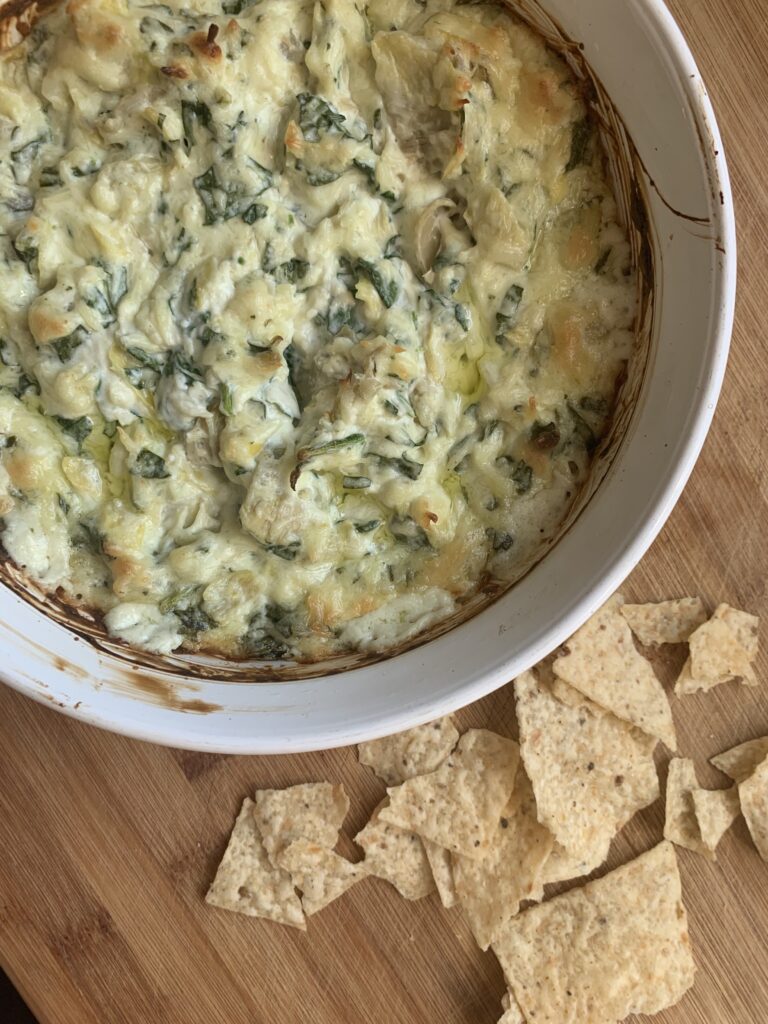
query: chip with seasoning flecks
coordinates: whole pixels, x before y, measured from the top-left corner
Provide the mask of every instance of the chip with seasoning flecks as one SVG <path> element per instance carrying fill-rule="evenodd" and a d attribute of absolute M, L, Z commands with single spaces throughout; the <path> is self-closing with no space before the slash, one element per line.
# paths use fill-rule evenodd
<path fill-rule="evenodd" d="M 420 837 L 413 832 L 399 827 L 382 819 L 381 811 L 388 805 L 386 798 L 374 811 L 368 823 L 355 837 L 355 841 L 365 852 L 364 865 L 369 873 L 385 880 L 395 887 L 406 900 L 418 900 L 430 894 L 435 888 L 432 872 Z"/>
<path fill-rule="evenodd" d="M 615 833 L 640 809 L 653 802 L 659 795 L 658 779 L 653 757 L 656 740 L 625 722 L 597 708 L 586 698 L 566 704 L 554 697 L 545 682 L 539 680 L 533 670 L 517 678 L 514 683 L 523 764 L 534 789 L 538 817 L 576 864 L 595 866 L 604 860 Z"/>
<path fill-rule="evenodd" d="M 411 778 L 397 787 L 388 789 L 389 805 L 381 810 L 382 819 L 412 831 L 454 852 L 473 857 L 482 857 L 488 847 L 498 820 L 512 793 L 519 759 L 519 746 L 514 741 L 487 730 L 471 729 L 462 736 L 456 749 L 435 772 Z"/>
<path fill-rule="evenodd" d="M 721 839 L 740 812 L 740 804 L 737 786 L 721 790 L 708 790 L 699 788 L 692 791 L 691 795 L 700 835 L 707 849 L 714 852 Z"/>
<path fill-rule="evenodd" d="M 301 904 L 294 890 L 290 875 L 285 871 L 272 865 L 263 846 L 253 814 L 253 802 L 247 797 L 243 803 L 218 870 L 205 898 L 207 903 L 217 907 L 251 916 L 266 918 L 302 929 L 306 927 Z"/>
<path fill-rule="evenodd" d="M 450 716 L 442 718 L 395 735 L 359 744 L 358 749 L 358 758 L 361 763 L 371 768 L 389 786 L 397 785 L 412 777 L 434 771 L 445 759 L 455 747 L 460 736 Z"/>
<path fill-rule="evenodd" d="M 740 645 L 745 651 L 749 660 L 754 661 L 758 654 L 759 646 L 758 641 L 759 617 L 724 603 L 720 603 L 716 608 L 712 616 L 713 619 L 720 619 L 728 625 Z"/>
<path fill-rule="evenodd" d="M 495 834 L 485 856 L 480 860 L 453 854 L 453 870 L 456 892 L 480 949 L 487 949 L 504 921 L 516 914 L 522 901 L 541 897 L 541 870 L 551 851 L 553 842 L 552 834 L 536 818 L 536 805 L 531 784 L 521 767 L 517 773 L 515 789 L 498 822 Z"/>
<path fill-rule="evenodd" d="M 748 778 L 738 784 L 741 809 L 758 852 L 764 861 L 768 861 L 768 757 L 757 766 Z"/>
<path fill-rule="evenodd" d="M 665 841 L 639 857 L 603 877 L 526 910 L 506 922 L 492 946 L 525 1019 L 540 1024 L 606 1024 L 622 1020 L 631 1013 L 654 1014 L 678 1002 L 693 983 L 695 968 L 691 951 L 674 847 Z"/>
<path fill-rule="evenodd" d="M 750 685 L 755 685 L 756 681 L 747 651 L 738 640 L 736 634 L 724 619 L 714 617 L 694 631 L 689 640 L 690 658 L 690 672 L 693 679 L 704 684 L 698 688 L 706 689 L 737 676 Z"/>
<path fill-rule="evenodd" d="M 446 909 L 455 905 L 457 901 L 451 855 L 450 851 L 426 839 L 422 839 L 423 846 L 430 866 L 437 891 L 442 904 Z"/>
<path fill-rule="evenodd" d="M 541 885 L 555 884 L 584 876 L 590 874 L 603 863 L 605 859 L 601 850 L 597 852 L 592 860 L 587 860 L 573 856 L 560 843 L 554 843 L 551 853 L 543 867 L 541 877 Z"/>
<path fill-rule="evenodd" d="M 349 808 L 349 801 L 342 786 L 324 782 L 297 785 L 281 790 L 260 790 L 255 793 L 254 816 L 271 863 L 278 864 L 281 852 L 289 845 L 301 837 L 328 848 L 335 847 L 341 826 Z"/>
<path fill-rule="evenodd" d="M 280 866 L 289 873 L 295 887 L 301 891 L 301 902 L 305 913 L 309 916 L 319 911 L 343 894 L 354 884 L 369 874 L 364 863 L 352 863 L 331 850 L 305 839 L 299 839 L 292 843 L 279 856 Z"/>
<path fill-rule="evenodd" d="M 677 644 L 687 641 L 693 631 L 707 620 L 707 614 L 703 601 L 698 597 L 688 597 L 656 603 L 636 604 L 625 604 L 621 606 L 620 611 L 638 640 L 645 645 Z"/>
<path fill-rule="evenodd" d="M 768 735 L 747 741 L 717 755 L 710 759 L 711 764 L 738 783 L 748 778 L 768 755 Z"/>
<path fill-rule="evenodd" d="M 615 596 L 588 620 L 564 645 L 567 653 L 555 659 L 553 666 L 554 673 L 598 704 L 647 733 L 660 739 L 672 750 L 676 749 L 676 736 L 668 699 L 650 664 L 635 648 L 629 626 L 620 611 L 620 597 Z"/>

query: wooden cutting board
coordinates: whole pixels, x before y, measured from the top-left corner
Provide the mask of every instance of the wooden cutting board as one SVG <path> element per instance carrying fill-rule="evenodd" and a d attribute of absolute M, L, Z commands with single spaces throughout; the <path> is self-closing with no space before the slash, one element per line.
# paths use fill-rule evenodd
<path fill-rule="evenodd" d="M 357 765 L 354 749 L 279 758 L 227 757 L 170 751 L 81 726 L 0 686 L 0 962 L 43 1024 L 495 1024 L 504 987 L 494 956 L 477 951 L 458 910 L 443 912 L 435 897 L 408 904 L 383 882 L 367 880 L 310 922 L 308 934 L 206 908 L 202 900 L 242 797 L 254 789 L 322 778 L 342 781 L 353 799 L 348 828 L 357 831 L 382 792 L 371 773 Z M 714 428 L 683 498 L 648 556 L 624 588 L 629 597 L 643 600 L 700 592 L 710 603 L 722 599 L 763 614 L 763 649 L 768 652 L 768 347 L 766 343 L 768 227 L 768 64 L 768 6 L 764 0 L 674 0 L 672 5 L 702 66 L 723 129 L 739 216 L 740 288 L 732 357 Z M 717 865 L 682 850 L 679 855 L 698 969 L 696 986 L 679 1005 L 656 1018 L 667 1024 L 766 1024 L 768 1012 L 768 866 L 759 860 L 741 819 L 723 841 Z M 702 785 L 721 786 L 726 781 L 706 764 L 706 758 L 738 741 L 768 733 L 768 658 L 764 652 L 758 670 L 764 685 L 754 690 L 732 684 L 673 705 L 683 754 L 696 758 Z M 612 863 L 620 863 L 660 839 L 663 813 L 661 800 L 634 819 L 613 847 Z M 507 687 L 460 714 L 460 724 L 514 730 L 512 691 Z"/>

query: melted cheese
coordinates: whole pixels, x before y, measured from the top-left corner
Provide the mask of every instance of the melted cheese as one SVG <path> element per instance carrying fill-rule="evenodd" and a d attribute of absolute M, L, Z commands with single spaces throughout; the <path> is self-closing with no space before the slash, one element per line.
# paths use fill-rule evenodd
<path fill-rule="evenodd" d="M 345 0 L 192 0 L 183 6 L 125 0 L 71 0 L 0 61 L 0 504 L 6 553 L 40 582 L 102 609 L 111 634 L 151 651 L 204 648 L 232 656 L 323 658 L 350 649 L 381 650 L 448 616 L 483 577 L 513 581 L 566 514 L 609 420 L 617 381 L 633 346 L 635 280 L 593 127 L 566 65 L 530 31 L 496 6 Z"/>

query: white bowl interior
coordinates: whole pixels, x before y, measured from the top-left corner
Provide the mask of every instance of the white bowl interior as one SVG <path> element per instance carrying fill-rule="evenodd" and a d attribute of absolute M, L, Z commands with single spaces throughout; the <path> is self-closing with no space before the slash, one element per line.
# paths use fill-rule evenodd
<path fill-rule="evenodd" d="M 714 411 L 727 356 L 735 288 L 735 241 L 731 197 L 721 143 L 705 88 L 682 38 L 664 5 L 656 0 L 619 4 L 611 0 L 548 0 L 543 6 L 569 38 L 584 43 L 584 54 L 626 124 L 649 176 L 648 199 L 656 241 L 656 297 L 651 361 L 627 435 L 599 491 L 554 548 L 524 579 L 480 614 L 433 641 L 382 662 L 315 679 L 274 683 L 210 682 L 133 668 L 52 621 L 6 586 L 0 586 L 0 619 L 4 642 L 3 678 L 16 688 L 92 723 L 145 739 L 195 749 L 239 753 L 272 753 L 332 747 L 391 733 L 456 709 L 490 692 L 541 658 L 577 628 L 625 578 L 650 544 L 677 500 L 701 447 Z"/>

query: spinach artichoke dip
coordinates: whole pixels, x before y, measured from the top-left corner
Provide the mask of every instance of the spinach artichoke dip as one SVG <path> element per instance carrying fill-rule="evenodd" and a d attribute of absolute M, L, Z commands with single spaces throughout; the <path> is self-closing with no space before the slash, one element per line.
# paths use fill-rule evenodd
<path fill-rule="evenodd" d="M 513 581 L 563 522 L 610 420 L 617 387 L 633 347 L 637 282 L 598 140 L 573 74 L 536 34 L 497 5 L 463 5 L 444 0 L 189 0 L 184 6 L 127 0 L 69 0 L 0 59 L 0 508 L 4 554 L 30 578 L 71 604 L 100 610 L 110 636 L 155 653 L 204 650 L 231 657 L 320 659 L 348 651 L 386 650 L 450 615 L 485 580 Z"/>

